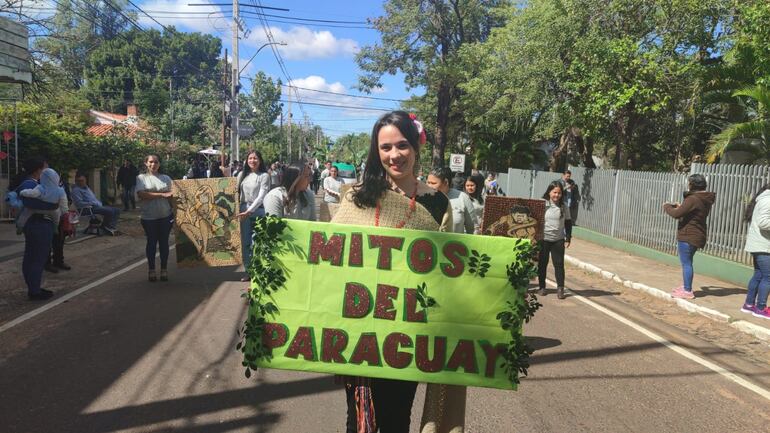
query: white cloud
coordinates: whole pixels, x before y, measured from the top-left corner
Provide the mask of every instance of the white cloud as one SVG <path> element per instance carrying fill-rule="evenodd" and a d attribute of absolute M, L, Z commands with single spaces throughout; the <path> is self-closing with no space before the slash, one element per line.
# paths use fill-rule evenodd
<path fill-rule="evenodd" d="M 328 58 L 338 56 L 351 56 L 358 52 L 359 48 L 357 42 L 351 39 L 338 39 L 330 31 L 313 31 L 306 27 L 293 27 L 287 31 L 277 27 L 269 27 L 274 41 L 286 43 L 288 45 L 277 47 L 285 58 L 289 60 L 300 60 L 318 58 Z M 261 46 L 269 40 L 261 28 L 253 28 L 250 37 L 244 42 L 256 48 Z"/>
<path fill-rule="evenodd" d="M 226 37 L 230 33 L 231 25 L 231 19 L 223 17 L 223 11 L 219 6 L 197 7 L 188 6 L 189 0 L 150 0 L 141 5 L 142 9 L 148 11 L 168 11 L 169 14 L 152 13 L 148 12 L 156 20 L 165 26 L 183 27 L 187 29 L 204 33 L 224 33 Z M 138 12 L 138 21 L 141 26 L 159 28 L 158 24 L 142 13 Z M 213 4 L 208 0 L 196 0 L 195 4 Z M 213 12 L 210 14 L 184 14 L 184 12 Z"/>
<path fill-rule="evenodd" d="M 296 98 L 298 92 L 300 100 L 310 103 L 326 104 L 343 107 L 348 109 L 335 109 L 333 113 L 342 115 L 348 117 L 358 117 L 370 115 L 381 115 L 383 111 L 352 108 L 348 107 L 365 107 L 372 106 L 372 100 L 343 95 L 339 95 L 322 92 L 343 93 L 348 93 L 348 89 L 339 81 L 331 83 L 327 82 L 323 76 L 312 75 L 305 78 L 295 79 L 288 84 L 298 88 L 294 90 L 291 90 L 292 98 Z M 283 94 L 288 93 L 290 89 L 284 87 Z M 312 90 L 322 91 L 317 92 Z"/>

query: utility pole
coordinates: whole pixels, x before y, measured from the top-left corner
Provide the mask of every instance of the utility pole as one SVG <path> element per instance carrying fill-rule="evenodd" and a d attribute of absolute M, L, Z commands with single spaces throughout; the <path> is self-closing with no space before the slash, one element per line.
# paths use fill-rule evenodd
<path fill-rule="evenodd" d="M 221 86 L 223 100 L 222 103 L 222 124 L 221 147 L 220 151 L 224 157 L 225 147 L 227 139 L 227 125 L 226 127 L 227 119 L 227 81 L 228 71 L 227 54 L 228 52 L 226 48 L 225 51 L 223 61 L 223 67 L 222 88 Z M 231 156 L 231 161 L 237 160 L 237 158 Z"/>
<path fill-rule="evenodd" d="M 286 162 L 291 162 L 292 154 L 292 124 L 291 101 L 291 94 L 289 91 L 288 95 L 288 120 L 287 118 L 288 124 L 288 161 Z"/>
<path fill-rule="evenodd" d="M 170 107 L 170 119 L 171 139 L 170 139 L 172 146 L 175 142 L 174 129 L 174 110 L 173 87 L 173 75 L 169 81 L 169 85 Z"/>
<path fill-rule="evenodd" d="M 239 159 L 239 106 L 238 102 L 239 84 L 239 37 L 239 0 L 233 0 L 232 45 L 232 72 L 231 95 L 231 159 L 235 160 Z"/>

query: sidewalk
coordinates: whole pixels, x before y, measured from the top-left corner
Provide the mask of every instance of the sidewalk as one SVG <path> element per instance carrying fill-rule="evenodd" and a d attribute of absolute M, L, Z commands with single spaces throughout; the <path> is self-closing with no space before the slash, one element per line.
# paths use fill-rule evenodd
<path fill-rule="evenodd" d="M 746 296 L 746 288 L 712 278 L 699 275 L 696 267 L 693 285 L 696 298 L 692 300 L 674 299 L 669 294 L 673 288 L 680 285 L 682 280 L 682 273 L 680 268 L 612 249 L 581 239 L 573 238 L 573 242 L 568 250 L 565 259 L 567 263 L 589 272 L 595 273 L 606 279 L 610 279 L 631 289 L 639 290 L 674 303 L 687 311 L 701 314 L 714 320 L 727 323 L 731 326 L 770 343 L 770 320 L 755 317 L 740 311 Z"/>

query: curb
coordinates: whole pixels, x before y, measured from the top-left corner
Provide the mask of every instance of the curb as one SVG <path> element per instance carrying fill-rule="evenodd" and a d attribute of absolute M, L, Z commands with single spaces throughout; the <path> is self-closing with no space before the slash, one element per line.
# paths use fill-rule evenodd
<path fill-rule="evenodd" d="M 643 292 L 647 294 L 675 304 L 686 311 L 693 313 L 697 313 L 715 321 L 723 323 L 727 323 L 732 327 L 742 332 L 746 333 L 766 342 L 770 342 L 770 329 L 757 325 L 709 308 L 701 306 L 689 301 L 672 297 L 669 292 L 640 283 L 624 279 L 618 275 L 600 268 L 594 265 L 582 261 L 569 255 L 565 255 L 565 261 L 574 266 L 585 271 L 596 274 L 605 279 L 621 284 L 625 287 Z"/>

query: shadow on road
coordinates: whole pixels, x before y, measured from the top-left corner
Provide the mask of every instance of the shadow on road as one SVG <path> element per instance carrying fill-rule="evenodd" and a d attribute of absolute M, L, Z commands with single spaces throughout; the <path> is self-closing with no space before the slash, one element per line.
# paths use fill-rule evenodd
<path fill-rule="evenodd" d="M 175 389 L 171 378 L 177 369 L 186 370 L 198 379 L 191 382 L 201 384 L 201 368 L 212 372 L 212 383 L 227 387 L 226 377 L 217 377 L 213 364 L 220 362 L 219 369 L 225 371 L 240 365 L 235 349 L 235 330 L 243 309 L 224 313 L 216 308 L 223 299 L 239 298 L 240 289 L 229 286 L 218 291 L 222 282 L 232 280 L 235 268 L 201 268 L 197 269 L 173 269 L 169 283 L 147 283 L 144 269 L 132 271 L 63 304 L 0 335 L 0 417 L 3 432 L 105 432 L 129 429 L 137 431 L 223 432 L 250 425 L 253 431 L 266 431 L 282 417 L 265 406 L 268 401 L 338 389 L 330 377 L 314 378 L 279 384 L 253 382 L 249 388 L 194 395 L 206 389 Z M 205 332 L 213 326 L 222 329 L 221 334 L 207 335 L 214 339 L 210 348 L 189 356 L 210 359 L 213 363 L 186 365 L 183 350 L 194 340 L 188 337 Z M 147 396 L 170 395 L 176 393 L 186 396 L 147 403 Z M 243 408 L 211 423 L 212 412 Z M 135 370 L 143 367 L 138 376 Z"/>

